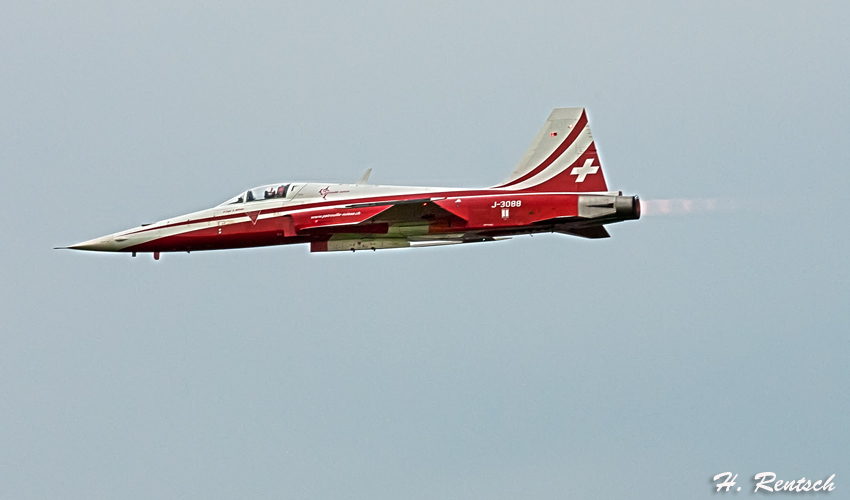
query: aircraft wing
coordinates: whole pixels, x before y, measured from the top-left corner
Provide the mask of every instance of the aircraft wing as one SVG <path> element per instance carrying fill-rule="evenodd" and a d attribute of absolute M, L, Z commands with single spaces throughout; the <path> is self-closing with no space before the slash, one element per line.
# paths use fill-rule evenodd
<path fill-rule="evenodd" d="M 398 222 L 422 223 L 438 220 L 442 221 L 464 219 L 451 211 L 445 209 L 442 205 L 445 198 L 425 198 L 394 200 L 348 205 L 348 208 L 367 209 L 380 206 L 386 210 L 376 216 L 374 221 L 391 223 Z"/>
<path fill-rule="evenodd" d="M 319 231 L 324 228 L 338 228 L 346 226 L 363 226 L 371 224 L 402 222 L 420 222 L 424 223 L 436 219 L 444 219 L 456 217 L 433 202 L 431 198 L 411 199 L 391 200 L 352 204 L 344 206 L 328 207 L 291 214 L 294 232 L 311 231 Z"/>
<path fill-rule="evenodd" d="M 324 208 L 297 213 L 291 215 L 294 225 L 295 231 L 301 231 L 340 226 L 355 226 L 366 222 L 377 215 L 389 209 L 393 205 L 384 205 L 380 206 L 340 207 Z"/>

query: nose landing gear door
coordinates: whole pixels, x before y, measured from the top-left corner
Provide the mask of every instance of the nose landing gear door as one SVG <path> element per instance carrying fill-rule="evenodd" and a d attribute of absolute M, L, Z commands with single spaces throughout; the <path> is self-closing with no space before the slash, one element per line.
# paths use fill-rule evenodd
<path fill-rule="evenodd" d="M 297 235 L 293 219 L 291 215 L 284 215 L 280 217 L 280 224 L 284 237 L 292 237 Z"/>

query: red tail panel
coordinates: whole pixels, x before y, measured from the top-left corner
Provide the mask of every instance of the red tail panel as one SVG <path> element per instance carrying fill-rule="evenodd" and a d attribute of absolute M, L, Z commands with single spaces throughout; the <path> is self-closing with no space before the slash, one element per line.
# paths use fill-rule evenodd
<path fill-rule="evenodd" d="M 595 145 L 591 143 L 587 149 L 572 163 L 564 170 L 550 179 L 533 186 L 524 189 L 524 191 L 539 192 L 593 192 L 608 191 L 607 185 Z"/>
<path fill-rule="evenodd" d="M 527 192 L 591 192 L 608 191 L 598 154 L 591 133 L 587 114 L 583 108 L 558 108 L 553 111 L 514 170 L 506 181 L 494 187 Z"/>

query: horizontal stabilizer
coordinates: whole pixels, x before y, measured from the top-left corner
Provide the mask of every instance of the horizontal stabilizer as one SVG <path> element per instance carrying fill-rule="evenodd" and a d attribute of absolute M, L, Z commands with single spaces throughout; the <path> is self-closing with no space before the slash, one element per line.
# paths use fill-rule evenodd
<path fill-rule="evenodd" d="M 610 236 L 605 227 L 600 225 L 601 226 L 595 226 L 579 228 L 575 228 L 567 230 L 560 230 L 556 232 L 564 234 L 582 237 L 584 238 L 593 239 L 609 238 Z"/>

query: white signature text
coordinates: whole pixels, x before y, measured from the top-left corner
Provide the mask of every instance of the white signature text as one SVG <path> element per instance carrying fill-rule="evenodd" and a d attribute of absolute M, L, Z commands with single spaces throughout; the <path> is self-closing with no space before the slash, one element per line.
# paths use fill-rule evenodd
<path fill-rule="evenodd" d="M 754 475 L 754 481 L 756 481 L 754 493 L 762 490 L 768 492 L 776 492 L 785 491 L 792 492 L 825 491 L 829 492 L 835 490 L 835 484 L 832 482 L 836 474 L 833 474 L 825 480 L 819 480 L 813 481 L 804 477 L 796 480 L 779 480 L 774 472 L 762 472 Z M 724 472 L 713 476 L 715 482 L 722 480 L 722 482 L 716 484 L 717 492 L 723 491 L 728 492 L 735 484 L 738 475 L 731 472 Z M 735 491 L 740 491 L 742 487 L 737 487 Z"/>

